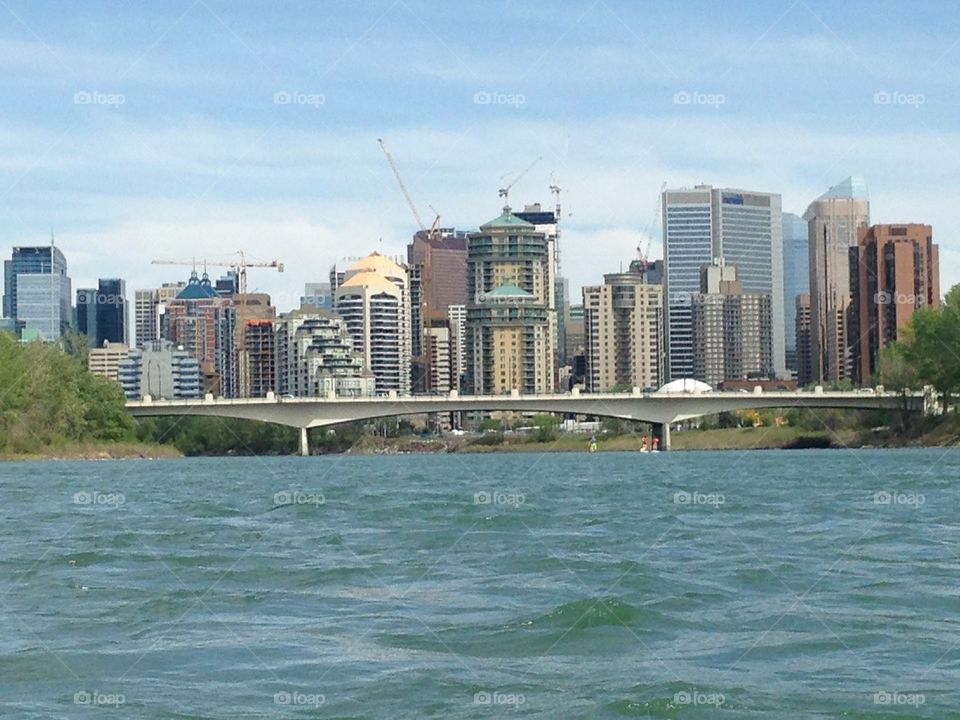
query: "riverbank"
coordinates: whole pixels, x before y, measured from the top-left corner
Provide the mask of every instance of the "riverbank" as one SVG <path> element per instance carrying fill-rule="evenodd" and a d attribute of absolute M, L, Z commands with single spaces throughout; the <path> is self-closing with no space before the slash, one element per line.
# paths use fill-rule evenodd
<path fill-rule="evenodd" d="M 103 442 L 101 443 L 72 443 L 24 453 L 0 452 L 0 461 L 59 460 L 89 460 L 178 458 L 183 456 L 181 452 L 171 445 L 163 445 L 145 442 Z"/>

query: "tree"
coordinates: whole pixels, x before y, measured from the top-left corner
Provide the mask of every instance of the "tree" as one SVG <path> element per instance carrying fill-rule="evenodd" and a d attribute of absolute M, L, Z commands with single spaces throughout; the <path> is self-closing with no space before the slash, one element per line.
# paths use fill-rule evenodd
<path fill-rule="evenodd" d="M 913 313 L 899 350 L 905 362 L 914 368 L 918 379 L 923 383 L 931 385 L 941 394 L 944 410 L 949 410 L 952 398 L 960 393 L 960 286 L 955 286 L 947 294 L 940 308 L 920 308 Z"/>
<path fill-rule="evenodd" d="M 534 437 L 537 442 L 548 442 L 553 441 L 556 437 L 556 431 L 560 424 L 560 419 L 550 413 L 541 413 L 533 417 L 533 425 L 536 429 Z"/>

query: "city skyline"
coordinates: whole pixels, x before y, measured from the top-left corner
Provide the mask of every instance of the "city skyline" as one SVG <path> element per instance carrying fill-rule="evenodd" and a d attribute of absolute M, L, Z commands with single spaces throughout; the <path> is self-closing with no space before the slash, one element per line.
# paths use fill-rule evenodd
<path fill-rule="evenodd" d="M 271 293 L 282 311 L 295 306 L 304 283 L 324 281 L 330 265 L 377 250 L 398 258 L 417 228 L 375 139 L 387 139 L 423 218 L 431 221 L 433 205 L 446 226 L 472 232 L 503 206 L 496 192 L 538 157 L 544 158 L 510 190 L 513 208 L 536 202 L 552 207 L 548 184 L 562 186 L 562 272 L 570 281 L 572 295 L 633 258 L 648 228 L 660 185 L 747 188 L 781 195 L 783 211 L 801 215 L 812 200 L 847 175 L 864 174 L 871 194 L 871 223 L 930 223 L 939 237 L 944 289 L 959 281 L 949 174 L 960 155 L 960 128 L 951 112 L 960 55 L 954 14 L 886 4 L 803 2 L 763 8 L 735 5 L 703 31 L 705 4 L 644 8 L 610 2 L 553 4 L 548 12 L 506 3 L 469 8 L 400 0 L 352 7 L 288 3 L 282 16 L 210 1 L 124 11 L 94 2 L 67 15 L 21 1 L 0 8 L 0 60 L 8 69 L 7 131 L 0 136 L 5 159 L 0 171 L 7 246 L 43 244 L 52 224 L 78 287 L 91 287 L 103 274 L 124 277 L 131 291 L 186 277 L 148 265 L 153 257 L 223 257 L 237 250 L 287 263 L 286 275 L 251 271 L 251 289 Z"/>

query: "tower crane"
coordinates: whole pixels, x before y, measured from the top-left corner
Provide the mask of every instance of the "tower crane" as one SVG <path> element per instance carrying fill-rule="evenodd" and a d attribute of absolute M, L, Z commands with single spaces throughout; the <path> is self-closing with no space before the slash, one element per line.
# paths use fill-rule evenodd
<path fill-rule="evenodd" d="M 441 217 L 431 205 L 430 209 L 435 213 L 435 218 L 429 230 L 424 223 L 403 180 L 398 167 L 392 155 L 387 148 L 382 138 L 378 138 L 377 140 L 387 160 L 404 197 L 415 219 L 420 230 L 428 234 L 428 238 L 433 238 L 438 229 L 439 222 Z"/>
<path fill-rule="evenodd" d="M 542 160 L 542 156 L 538 156 L 534 161 L 521 172 L 505 187 L 499 189 L 498 191 L 499 197 L 503 198 L 505 206 L 509 206 L 509 202 L 508 195 L 511 188 Z"/>
<path fill-rule="evenodd" d="M 642 282 L 646 282 L 647 272 L 651 266 L 649 257 L 653 236 L 656 226 L 657 219 L 660 213 L 662 197 L 668 183 L 664 181 L 661 185 L 650 222 L 645 230 L 647 236 L 645 245 L 638 245 L 636 249 L 638 257 L 638 265 L 640 272 Z"/>
<path fill-rule="evenodd" d="M 209 261 L 205 259 L 200 259 L 204 267 L 224 267 L 236 271 L 239 277 L 239 290 L 241 295 L 247 295 L 247 268 L 275 268 L 279 272 L 284 272 L 284 264 L 276 260 L 265 262 L 258 262 L 248 261 L 245 252 L 241 250 L 232 254 L 239 256 L 239 261 Z M 150 264 L 163 265 L 192 266 L 196 269 L 197 259 L 187 260 L 153 260 Z"/>

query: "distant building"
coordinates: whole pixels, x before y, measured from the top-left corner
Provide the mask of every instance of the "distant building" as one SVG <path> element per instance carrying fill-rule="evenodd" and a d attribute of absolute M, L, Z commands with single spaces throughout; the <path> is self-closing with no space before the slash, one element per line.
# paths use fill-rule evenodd
<path fill-rule="evenodd" d="M 6 332 L 14 336 L 16 338 L 20 340 L 23 329 L 23 323 L 12 318 L 0 318 L 0 332 Z"/>
<path fill-rule="evenodd" d="M 125 281 L 118 278 L 101 278 L 98 282 L 98 287 L 94 289 L 78 289 L 76 295 L 76 330 L 87 337 L 89 347 L 102 347 L 105 342 L 124 344 L 129 344 L 129 333 L 127 317 L 127 306 Z"/>
<path fill-rule="evenodd" d="M 569 317 L 570 302 L 569 297 L 569 283 L 566 278 L 558 276 L 555 279 L 555 300 L 554 304 L 556 319 L 556 352 L 555 367 L 560 368 L 568 365 L 566 350 L 566 328 Z"/>
<path fill-rule="evenodd" d="M 804 215 L 808 224 L 811 313 L 811 360 L 813 380 L 819 383 L 849 379 L 852 373 L 852 367 L 847 330 L 850 308 L 850 280 L 849 249 L 858 245 L 858 232 L 869 225 L 869 203 L 866 184 L 862 177 L 852 175 L 832 188 L 811 203 Z"/>
<path fill-rule="evenodd" d="M 603 285 L 582 288 L 586 366 L 585 389 L 590 392 L 605 392 L 616 386 L 637 387 L 660 387 L 664 378 L 663 289 L 661 285 L 644 283 L 642 274 L 635 272 L 605 274 Z"/>
<path fill-rule="evenodd" d="M 205 272 L 201 277 L 193 270 L 186 286 L 166 307 L 166 338 L 198 360 L 203 378 L 203 393 L 220 394 L 220 380 L 218 372 L 220 365 L 218 338 L 223 338 L 223 330 L 220 326 L 222 308 L 232 304 L 232 300 L 217 293 Z"/>
<path fill-rule="evenodd" d="M 470 234 L 468 246 L 467 301 L 467 341 L 468 389 L 475 394 L 501 394 L 516 390 L 528 393 L 548 393 L 554 390 L 554 355 L 552 334 L 555 330 L 555 319 L 550 320 L 555 296 L 553 283 L 554 251 L 546 233 L 505 207 L 501 215 L 480 227 L 479 232 Z"/>
<path fill-rule="evenodd" d="M 246 342 L 251 322 L 264 320 L 271 321 L 276 315 L 275 308 L 271 305 L 270 296 L 264 293 L 234 294 L 223 299 L 230 301 L 221 306 L 217 312 L 216 359 L 216 373 L 219 379 L 219 394 L 224 397 L 256 397 L 251 390 L 251 366 L 250 352 Z"/>
<path fill-rule="evenodd" d="M 277 394 L 299 397 L 349 397 L 374 395 L 376 388 L 374 376 L 364 368 L 364 356 L 355 349 L 345 321 L 334 313 L 305 306 L 300 309 L 280 316 L 275 322 L 275 369 Z"/>
<path fill-rule="evenodd" d="M 201 374 L 199 362 L 186 351 L 164 341 L 157 341 L 144 348 L 131 349 L 126 359 L 120 361 L 118 367 L 118 378 L 127 399 L 136 400 L 149 396 L 155 399 L 168 399 L 172 400 L 197 398 L 201 397 Z"/>
<path fill-rule="evenodd" d="M 165 312 L 167 303 L 175 298 L 186 287 L 187 283 L 182 282 L 164 283 L 160 288 L 136 290 L 134 294 L 134 317 L 135 339 L 137 346 L 143 347 L 162 338 L 161 317 Z"/>
<path fill-rule="evenodd" d="M 460 304 L 448 305 L 447 313 L 448 317 L 447 324 L 450 330 L 451 384 L 451 389 L 461 391 L 467 370 L 466 325 L 467 312 L 466 305 Z"/>
<path fill-rule="evenodd" d="M 664 263 L 665 275 L 664 287 L 667 300 L 666 326 L 668 374 L 670 380 L 693 377 L 694 354 L 691 297 L 700 291 L 700 270 L 718 258 L 738 268 L 738 277 L 745 293 L 768 295 L 773 312 L 769 319 L 773 350 L 773 372 L 782 377 L 785 372 L 783 289 L 783 255 L 781 199 L 778 194 L 700 185 L 692 189 L 668 189 L 663 192 Z"/>
<path fill-rule="evenodd" d="M 406 269 L 385 256 L 375 252 L 350 266 L 335 293 L 335 309 L 344 321 L 356 349 L 363 357 L 364 367 L 374 375 L 378 394 L 393 391 L 403 395 L 409 394 L 411 389 L 411 325 L 409 277 Z"/>
<path fill-rule="evenodd" d="M 256 398 L 265 397 L 267 393 L 275 391 L 277 382 L 276 369 L 276 337 L 272 319 L 251 319 L 246 321 L 244 328 L 247 360 L 248 364 L 248 390 L 246 396 Z"/>
<path fill-rule="evenodd" d="M 785 345 L 786 367 L 790 370 L 797 372 L 796 299 L 798 295 L 809 294 L 810 283 L 809 262 L 809 240 L 807 223 L 799 216 L 792 213 L 783 213 L 783 225 L 784 311 Z"/>
<path fill-rule="evenodd" d="M 126 360 L 130 352 L 130 347 L 126 344 L 106 341 L 103 346 L 91 348 L 88 352 L 88 369 L 90 373 L 118 381 L 119 379 L 119 367 L 122 361 Z"/>
<path fill-rule="evenodd" d="M 771 313 L 772 308 L 771 296 L 765 293 L 744 293 L 735 267 L 719 260 L 701 270 L 701 292 L 692 296 L 692 315 L 694 358 L 694 378 L 715 387 L 724 381 L 744 380 L 752 378 L 770 378 L 774 373 Z"/>
<path fill-rule="evenodd" d="M 804 387 L 814 382 L 812 356 L 811 320 L 810 299 L 810 293 L 800 293 L 795 300 L 795 328 L 797 359 L 797 383 L 800 387 Z"/>
<path fill-rule="evenodd" d="M 330 283 L 306 283 L 304 289 L 304 294 L 300 299 L 300 307 L 308 306 L 318 310 L 324 310 L 331 311 L 334 309 L 332 289 Z"/>
<path fill-rule="evenodd" d="M 46 246 L 14 247 L 11 259 L 4 261 L 4 280 L 3 313 L 5 317 L 21 321 L 25 331 L 45 341 L 57 341 L 70 326 L 72 317 L 71 281 L 67 273 L 67 262 L 61 250 L 52 244 Z"/>
<path fill-rule="evenodd" d="M 871 384 L 877 371 L 880 351 L 898 338 L 898 331 L 907 325 L 915 310 L 924 307 L 937 307 L 940 303 L 939 270 L 939 249 L 932 239 L 932 226 L 922 224 L 883 224 L 859 229 L 857 247 L 849 248 L 851 301 L 849 344 L 852 360 L 854 383 Z"/>

